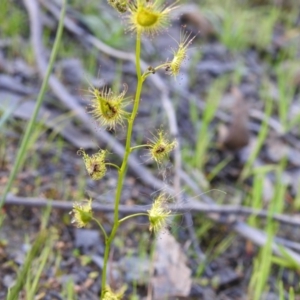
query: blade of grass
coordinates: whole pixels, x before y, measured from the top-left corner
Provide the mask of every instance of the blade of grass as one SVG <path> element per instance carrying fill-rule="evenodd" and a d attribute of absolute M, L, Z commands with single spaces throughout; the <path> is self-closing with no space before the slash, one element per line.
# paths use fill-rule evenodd
<path fill-rule="evenodd" d="M 0 107 L 0 111 L 4 110 L 3 111 L 3 113 L 0 119 L 0 130 L 1 128 L 6 122 L 13 113 L 16 108 L 18 107 L 19 103 L 16 103 L 16 104 L 8 108 L 4 107 L 6 106 Z M 1 101 L 3 101 L 2 99 Z"/>
<path fill-rule="evenodd" d="M 266 99 L 265 104 L 265 118 L 261 126 L 258 136 L 255 148 L 254 148 L 249 157 L 249 158 L 246 163 L 240 177 L 240 181 L 246 179 L 249 175 L 254 162 L 258 155 L 260 150 L 264 143 L 267 136 L 268 130 L 268 121 L 271 115 L 273 104 L 272 100 L 270 99 Z"/>
<path fill-rule="evenodd" d="M 254 181 L 252 191 L 252 196 L 251 207 L 254 209 L 261 209 L 263 205 L 262 201 L 262 197 L 263 185 L 265 174 L 256 174 L 254 178 Z M 251 215 L 248 220 L 248 224 L 253 227 L 258 227 L 257 220 L 255 215 Z"/>
<path fill-rule="evenodd" d="M 67 282 L 67 284 L 65 286 L 65 293 L 67 296 L 67 300 L 76 300 L 77 298 L 77 296 L 75 294 L 75 289 L 73 279 L 70 278 Z"/>
<path fill-rule="evenodd" d="M 279 283 L 279 300 L 285 300 L 284 293 L 283 283 L 281 280 Z"/>
<path fill-rule="evenodd" d="M 290 266 L 288 267 L 295 269 L 295 270 L 299 270 L 300 268 L 299 264 L 295 260 L 286 250 L 285 248 L 279 245 L 279 249 L 282 256 L 282 258 L 278 258 L 284 260 L 285 260 L 286 264 Z M 275 258 L 274 256 L 273 260 L 274 258 L 277 262 L 279 261 L 277 257 Z"/>
<path fill-rule="evenodd" d="M 251 279 L 249 288 L 250 292 L 250 295 L 251 299 L 256 300 L 260 300 L 262 294 L 265 289 L 266 285 L 269 275 L 272 263 L 271 261 L 272 251 L 272 245 L 273 237 L 272 239 L 273 234 L 270 232 L 268 235 L 268 240 L 266 244 L 260 251 L 260 253 L 258 257 L 255 261 L 254 268 Z"/>
<path fill-rule="evenodd" d="M 284 212 L 285 200 L 285 196 L 288 185 L 287 184 L 282 178 L 284 172 L 286 168 L 286 164 L 287 162 L 285 158 L 280 161 L 280 162 L 279 166 L 276 171 L 276 182 L 275 186 L 276 186 L 274 193 L 275 193 L 275 196 L 272 203 L 273 207 L 271 213 L 276 213 L 280 214 Z"/>
<path fill-rule="evenodd" d="M 34 274 L 33 280 L 30 284 L 30 288 L 27 292 L 26 294 L 29 300 L 30 299 L 34 299 L 34 297 L 38 288 L 38 284 L 43 271 L 50 254 L 50 252 L 52 249 L 50 241 L 52 239 L 47 239 L 47 244 L 45 245 L 43 250 L 39 258 L 38 267 L 37 271 Z"/>
<path fill-rule="evenodd" d="M 225 167 L 228 163 L 232 161 L 233 157 L 228 156 L 228 157 L 221 161 L 215 166 L 207 176 L 208 177 L 206 177 L 209 182 L 213 180 L 214 177 L 218 175 L 223 168 L 225 168 Z"/>
<path fill-rule="evenodd" d="M 206 156 L 210 140 L 209 126 L 215 114 L 222 96 L 224 90 L 228 83 L 228 79 L 226 76 L 225 78 L 221 78 L 216 81 L 210 88 L 208 96 L 206 100 L 206 106 L 204 110 L 200 129 L 198 132 L 197 137 L 196 148 L 195 152 L 196 154 L 194 158 L 194 166 L 201 170 L 205 163 L 205 156 Z"/>
<path fill-rule="evenodd" d="M 30 270 L 31 265 L 33 261 L 38 255 L 48 238 L 48 233 L 45 229 L 38 234 L 38 235 L 35 241 L 32 246 L 31 250 L 28 253 L 23 266 L 21 270 L 18 274 L 16 282 L 14 286 L 8 291 L 8 295 L 6 300 L 14 300 L 18 299 L 19 292 L 21 291 L 24 286 L 28 274 Z"/>
<path fill-rule="evenodd" d="M 261 299 L 262 293 L 266 290 L 267 284 L 268 279 L 271 271 L 272 263 L 274 262 L 278 263 L 282 266 L 293 265 L 293 261 L 290 257 L 290 255 L 287 255 L 286 251 L 282 250 L 282 258 L 277 258 L 272 255 L 272 244 L 275 236 L 278 229 L 278 222 L 274 222 L 271 216 L 275 213 L 280 213 L 283 211 L 284 203 L 284 196 L 286 189 L 286 184 L 282 180 L 282 174 L 285 168 L 286 162 L 284 158 L 276 169 L 276 188 L 273 199 L 270 202 L 268 209 L 268 215 L 266 227 L 266 230 L 268 238 L 267 243 L 260 251 L 253 273 L 249 286 L 253 300 L 257 300 Z M 268 167 L 262 170 L 267 171 Z"/>
<path fill-rule="evenodd" d="M 291 83 L 293 80 L 293 74 L 292 70 L 287 70 L 281 67 L 282 68 L 278 68 L 276 73 L 277 77 L 278 95 L 279 96 L 278 103 L 278 111 L 279 119 L 285 131 L 287 131 L 290 127 L 291 121 L 289 118 L 289 111 L 295 90 L 295 86 Z"/>
<path fill-rule="evenodd" d="M 293 287 L 290 287 L 289 292 L 289 300 L 295 300 L 295 293 Z"/>
<path fill-rule="evenodd" d="M 3 205 L 6 197 L 10 189 L 19 169 L 20 169 L 21 165 L 26 153 L 29 140 L 37 118 L 38 113 L 42 103 L 47 87 L 49 78 L 55 61 L 63 31 L 64 19 L 66 8 L 66 4 L 67 0 L 63 0 L 60 18 L 57 32 L 53 48 L 51 52 L 50 60 L 47 69 L 37 100 L 32 117 L 29 122 L 24 135 L 19 149 L 17 155 L 14 165 L 9 177 L 8 182 L 4 190 L 0 203 L 0 209 Z"/>

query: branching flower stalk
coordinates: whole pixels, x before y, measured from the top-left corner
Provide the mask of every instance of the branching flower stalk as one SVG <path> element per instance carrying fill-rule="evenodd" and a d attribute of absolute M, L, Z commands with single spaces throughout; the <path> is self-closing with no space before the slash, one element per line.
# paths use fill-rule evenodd
<path fill-rule="evenodd" d="M 160 194 L 154 201 L 151 209 L 144 213 L 140 213 L 127 216 L 119 220 L 119 207 L 125 175 L 128 165 L 128 161 L 130 153 L 135 150 L 144 147 L 149 149 L 149 157 L 158 164 L 162 163 L 169 155 L 176 145 L 176 141 L 170 141 L 167 137 L 163 130 L 157 131 L 157 135 L 147 144 L 131 146 L 131 141 L 134 124 L 139 108 L 143 83 L 146 78 L 160 69 L 165 69 L 169 75 L 177 76 L 179 72 L 181 64 L 187 56 L 186 51 L 192 40 L 188 34 L 183 40 L 178 43 L 178 50 L 173 50 L 173 58 L 165 63 L 157 67 L 150 67 L 142 74 L 141 66 L 140 62 L 141 58 L 141 39 L 142 35 L 148 35 L 152 36 L 158 33 L 169 24 L 169 15 L 172 10 L 176 8 L 176 1 L 173 5 L 163 7 L 160 0 L 108 0 L 109 4 L 120 13 L 128 13 L 127 18 L 129 25 L 129 30 L 134 31 L 136 35 L 135 60 L 136 64 L 137 84 L 133 105 L 132 113 L 127 113 L 124 109 L 128 102 L 125 97 L 126 89 L 118 95 L 114 95 L 112 91 L 107 87 L 100 91 L 95 88 L 91 90 L 92 97 L 91 112 L 95 119 L 103 126 L 114 128 L 119 124 L 123 124 L 127 121 L 127 129 L 125 149 L 122 163 L 120 167 L 112 163 L 107 162 L 108 151 L 100 149 L 98 152 L 90 156 L 81 149 L 77 153 L 83 156 L 83 160 L 89 175 L 93 180 L 98 180 L 105 176 L 107 170 L 106 165 L 114 166 L 118 171 L 118 178 L 115 197 L 114 208 L 114 222 L 111 232 L 108 234 L 99 220 L 94 218 L 92 210 L 92 201 L 91 199 L 82 204 L 75 203 L 73 209 L 73 218 L 72 222 L 79 227 L 84 227 L 91 221 L 95 221 L 104 235 L 105 243 L 104 262 L 102 272 L 102 286 L 100 299 L 122 299 L 124 290 L 113 292 L 107 283 L 107 268 L 111 245 L 116 235 L 118 229 L 121 223 L 133 217 L 146 215 L 149 219 L 149 227 L 150 231 L 157 233 L 167 227 L 171 212 L 167 207 L 168 197 L 164 194 Z"/>
<path fill-rule="evenodd" d="M 141 44 L 141 33 L 137 31 L 136 46 L 136 63 L 137 83 L 137 87 L 136 94 L 134 102 L 133 110 L 129 119 L 128 120 L 128 124 L 126 141 L 125 152 L 122 164 L 119 173 L 115 200 L 114 215 L 114 224 L 110 235 L 105 244 L 104 263 L 102 274 L 102 296 L 104 296 L 103 289 L 106 285 L 107 264 L 110 251 L 111 244 L 116 234 L 118 228 L 120 224 L 119 221 L 119 206 L 122 190 L 125 175 L 127 168 L 129 155 L 131 151 L 131 138 L 132 134 L 133 126 L 138 110 L 142 88 L 143 82 L 141 74 L 140 60 Z"/>

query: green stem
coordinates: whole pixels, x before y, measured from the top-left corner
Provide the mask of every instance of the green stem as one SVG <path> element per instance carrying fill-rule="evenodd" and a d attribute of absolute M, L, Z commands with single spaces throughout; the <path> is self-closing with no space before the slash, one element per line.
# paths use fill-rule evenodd
<path fill-rule="evenodd" d="M 136 149 L 145 147 L 149 147 L 149 144 L 142 144 L 144 145 L 140 145 L 132 147 L 130 149 L 131 152 Z"/>
<path fill-rule="evenodd" d="M 165 63 L 160 65 L 152 69 L 154 70 L 152 71 L 146 71 L 142 76 L 142 80 L 145 81 L 145 80 L 149 75 L 154 74 L 153 71 L 154 71 L 155 72 L 162 68 L 166 68 L 168 67 L 170 63 L 168 62 Z"/>
<path fill-rule="evenodd" d="M 123 221 L 124 221 L 134 217 L 141 216 L 149 216 L 149 214 L 145 213 L 135 213 L 137 214 L 133 214 L 123 218 L 118 221 L 120 225 Z"/>
<path fill-rule="evenodd" d="M 105 242 L 108 238 L 108 237 L 104 228 L 100 222 L 95 218 L 92 218 L 97 224 L 100 228 L 103 234 L 104 234 L 105 240 Z"/>
<path fill-rule="evenodd" d="M 105 163 L 105 165 L 109 165 L 115 167 L 119 172 L 120 170 L 119 166 L 115 165 L 117 164 L 109 163 Z"/>
<path fill-rule="evenodd" d="M 4 190 L 0 203 L 0 208 L 2 207 L 5 201 L 7 195 L 17 174 L 17 173 L 20 168 L 26 152 L 27 151 L 29 139 L 31 135 L 36 122 L 37 116 L 45 94 L 47 87 L 49 78 L 57 55 L 62 34 L 63 30 L 64 20 L 66 9 L 66 4 L 67 0 L 64 0 L 62 6 L 59 22 L 58 28 L 53 48 L 51 54 L 45 77 L 44 77 L 40 91 L 38 95 L 33 114 L 28 124 L 23 138 L 19 149 L 17 155 L 15 163 L 9 177 L 8 182 Z"/>
<path fill-rule="evenodd" d="M 116 234 L 117 230 L 119 226 L 119 205 L 122 191 L 123 183 L 127 168 L 129 155 L 131 151 L 131 139 L 133 127 L 134 122 L 138 111 L 143 82 L 143 79 L 141 73 L 140 59 L 141 45 L 141 36 L 140 32 L 137 32 L 136 45 L 136 62 L 137 84 L 137 88 L 134 103 L 133 109 L 130 117 L 128 120 L 128 124 L 126 140 L 125 152 L 119 174 L 115 199 L 114 216 L 114 224 L 111 232 L 106 242 L 105 248 L 103 269 L 102 270 L 102 286 L 101 299 L 103 299 L 105 291 L 106 285 L 106 279 L 107 267 L 110 250 L 111 244 Z"/>

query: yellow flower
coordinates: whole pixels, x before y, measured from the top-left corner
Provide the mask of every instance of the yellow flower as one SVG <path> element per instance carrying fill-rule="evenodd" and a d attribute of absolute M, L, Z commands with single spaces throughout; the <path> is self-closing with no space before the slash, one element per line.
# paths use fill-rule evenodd
<path fill-rule="evenodd" d="M 183 62 L 186 59 L 187 55 L 187 49 L 194 39 L 196 37 L 190 38 L 191 33 L 189 34 L 182 32 L 180 39 L 180 41 L 176 50 L 173 49 L 173 58 L 169 63 L 167 66 L 166 71 L 171 75 L 175 77 L 179 74 L 180 69 Z"/>
<path fill-rule="evenodd" d="M 75 202 L 73 205 L 73 209 L 71 213 L 73 213 L 73 216 L 72 223 L 75 223 L 76 227 L 81 228 L 86 226 L 92 219 L 93 215 L 92 211 L 92 207 L 91 202 L 92 204 L 92 199 L 90 199 L 85 202 L 86 203 L 81 203 Z"/>
<path fill-rule="evenodd" d="M 127 6 L 130 14 L 128 17 L 129 21 L 129 28 L 131 31 L 135 31 L 139 33 L 144 34 L 152 35 L 156 34 L 165 28 L 169 25 L 170 12 L 178 7 L 175 5 L 177 1 L 173 4 L 169 6 L 163 7 L 160 5 L 161 1 L 159 0 L 135 0 Z"/>
<path fill-rule="evenodd" d="M 122 299 L 124 294 L 127 287 L 125 286 L 124 286 L 117 292 L 113 292 L 109 286 L 106 286 L 104 294 L 103 300 L 120 300 Z"/>
<path fill-rule="evenodd" d="M 169 154 L 175 147 L 177 143 L 176 144 L 176 139 L 172 142 L 169 141 L 164 134 L 164 132 L 160 130 L 159 132 L 158 130 L 158 136 L 154 138 L 150 145 L 150 157 L 158 163 L 161 163 Z"/>
<path fill-rule="evenodd" d="M 150 225 L 149 229 L 150 231 L 154 231 L 156 233 L 166 228 L 168 219 L 171 213 L 171 211 L 166 208 L 166 204 L 167 200 L 166 195 L 162 193 L 155 199 L 153 204 L 150 210 L 146 211 L 148 212 Z"/>
<path fill-rule="evenodd" d="M 122 124 L 124 119 L 128 114 L 123 109 L 128 103 L 124 97 L 127 91 L 127 87 L 125 87 L 123 91 L 119 95 L 115 95 L 109 88 L 105 87 L 104 89 L 100 91 L 96 88 L 92 88 L 91 92 L 93 96 L 91 102 L 92 102 L 91 106 L 92 108 L 91 112 L 97 121 L 98 119 L 102 126 L 109 127 L 110 129 L 114 128 L 118 124 Z"/>
<path fill-rule="evenodd" d="M 83 149 L 81 149 L 76 153 L 83 156 L 83 158 L 87 172 L 93 180 L 98 180 L 102 178 L 106 173 L 107 169 L 106 170 L 105 159 L 107 151 L 105 150 L 100 150 L 96 153 L 90 156 L 88 154 L 87 155 Z"/>

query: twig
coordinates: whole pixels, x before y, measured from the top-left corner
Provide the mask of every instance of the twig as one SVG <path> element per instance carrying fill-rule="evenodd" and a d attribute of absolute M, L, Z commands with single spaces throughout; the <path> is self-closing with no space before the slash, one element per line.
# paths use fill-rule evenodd
<path fill-rule="evenodd" d="M 248 207 L 234 206 L 229 206 L 200 204 L 195 207 L 193 205 L 185 204 L 184 207 L 170 206 L 169 208 L 174 210 L 178 213 L 182 213 L 187 211 L 191 213 L 193 212 L 204 213 L 213 213 L 222 215 L 226 214 L 243 215 L 244 217 L 252 215 L 262 218 L 268 218 L 268 212 L 263 210 L 254 210 Z M 9 194 L 6 199 L 5 205 L 12 205 L 43 208 L 50 205 L 52 208 L 67 211 L 71 211 L 73 207 L 72 203 L 68 201 L 56 200 L 49 200 L 38 198 L 28 198 L 20 197 Z M 252 230 L 248 230 L 249 226 L 244 227 L 243 222 L 238 222 L 237 228 L 239 228 L 238 233 L 247 239 L 251 236 L 256 236 L 258 232 L 259 237 L 250 240 L 259 245 L 264 245 L 265 241 L 264 233 L 256 229 Z M 300 227 L 300 217 L 293 217 L 282 215 L 273 215 L 272 218 L 281 223 L 287 225 Z M 146 206 L 136 206 L 120 205 L 119 211 L 123 214 L 144 213 L 150 208 Z M 275 237 L 276 242 L 286 247 L 300 251 L 300 244 L 286 239 Z M 106 205 L 97 203 L 93 203 L 93 210 L 96 212 L 102 212 L 113 213 L 113 205 Z M 203 258 L 201 259 L 205 260 L 205 256 L 200 258 Z M 209 273 L 209 268 L 205 270 Z M 246 228 L 245 232 L 242 231 Z M 201 249 L 199 253 L 202 253 Z"/>
<path fill-rule="evenodd" d="M 238 222 L 237 225 L 239 226 L 235 226 L 235 231 L 246 238 L 250 236 L 254 237 L 253 238 L 252 242 L 256 244 L 256 245 L 263 246 L 267 243 L 266 242 L 267 237 L 265 233 L 257 229 L 251 227 L 242 222 Z M 285 247 L 284 249 L 298 264 L 300 263 L 299 258 L 300 258 L 299 254 Z M 272 245 L 272 249 L 274 253 L 282 257 L 282 253 L 277 243 L 273 242 Z"/>
<path fill-rule="evenodd" d="M 295 226 L 300 227 L 300 216 L 289 216 L 281 214 L 275 214 L 271 215 L 267 210 L 256 210 L 249 207 L 230 205 L 213 205 L 194 202 L 189 202 L 188 200 L 181 206 L 169 204 L 168 208 L 173 212 L 178 213 L 192 212 L 199 213 L 227 215 L 235 215 L 231 218 L 218 218 L 218 222 L 234 224 L 240 217 L 255 216 L 266 219 L 266 218 L 270 217 L 274 220 L 286 225 Z M 17 205 L 29 207 L 45 207 L 49 205 L 56 209 L 67 210 L 71 211 L 73 206 L 72 202 L 60 200 L 49 200 L 40 198 L 26 197 L 20 197 L 9 194 L 5 202 L 5 205 Z M 150 208 L 146 205 L 141 206 L 137 205 L 130 206 L 126 205 L 120 205 L 120 212 L 124 214 L 142 213 L 147 211 Z M 101 212 L 113 212 L 113 205 L 94 203 L 93 204 L 93 210 Z"/>

